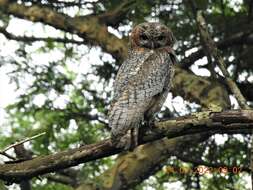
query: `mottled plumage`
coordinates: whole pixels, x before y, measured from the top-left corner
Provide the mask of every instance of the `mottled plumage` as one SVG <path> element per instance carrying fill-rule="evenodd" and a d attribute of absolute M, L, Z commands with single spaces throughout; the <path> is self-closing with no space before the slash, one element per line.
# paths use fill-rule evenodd
<path fill-rule="evenodd" d="M 136 26 L 132 31 L 130 39 L 130 47 L 127 59 L 124 61 L 119 70 L 114 85 L 114 95 L 109 112 L 109 126 L 111 127 L 111 131 L 113 142 L 117 147 L 124 147 L 125 149 L 129 149 L 133 140 L 130 131 L 138 128 L 144 119 L 144 117 L 150 119 L 154 116 L 154 114 L 160 110 L 168 94 L 173 74 L 173 65 L 176 59 L 172 47 L 174 40 L 172 33 L 167 27 L 159 23 L 143 23 Z"/>

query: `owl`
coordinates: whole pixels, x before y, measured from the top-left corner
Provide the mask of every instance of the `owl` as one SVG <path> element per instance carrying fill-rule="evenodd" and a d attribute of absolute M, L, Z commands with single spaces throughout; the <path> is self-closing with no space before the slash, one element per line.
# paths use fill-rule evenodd
<path fill-rule="evenodd" d="M 127 150 L 134 148 L 138 143 L 138 130 L 144 121 L 151 121 L 156 113 L 160 110 L 168 94 L 173 76 L 173 66 L 176 61 L 176 57 L 172 47 L 175 40 L 170 29 L 161 23 L 154 23 L 145 22 L 134 27 L 130 36 L 130 45 L 127 58 L 121 66 L 118 72 L 114 83 L 113 90 L 114 95 L 109 110 L 109 126 L 111 129 L 111 134 L 112 144 L 119 148 L 123 148 Z"/>

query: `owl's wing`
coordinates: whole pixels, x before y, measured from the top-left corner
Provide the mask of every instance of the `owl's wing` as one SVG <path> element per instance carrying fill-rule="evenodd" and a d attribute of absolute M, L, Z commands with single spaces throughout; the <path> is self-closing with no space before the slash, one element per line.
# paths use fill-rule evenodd
<path fill-rule="evenodd" d="M 144 115 L 145 111 L 147 111 L 151 103 L 154 96 L 162 92 L 169 81 L 168 82 L 169 67 L 172 62 L 167 52 L 156 52 L 148 51 L 134 54 L 129 57 L 123 64 L 120 69 L 116 78 L 114 86 L 114 97 L 109 113 L 109 124 L 112 129 L 112 134 L 114 135 L 125 134 L 127 130 L 132 128 L 138 126 Z"/>
<path fill-rule="evenodd" d="M 113 99 L 117 100 L 120 95 L 125 89 L 129 87 L 129 85 L 138 87 L 139 91 L 144 90 L 153 89 L 155 93 L 159 89 L 161 90 L 163 87 L 163 83 L 161 83 L 161 80 L 164 79 L 164 76 L 169 73 L 169 66 L 177 62 L 176 56 L 175 56 L 174 52 L 166 52 L 168 51 L 158 52 L 147 51 L 145 52 L 132 52 L 128 58 L 124 61 L 119 70 L 116 77 L 114 84 L 114 95 Z M 154 95 L 150 92 L 149 92 L 151 96 Z"/>
<path fill-rule="evenodd" d="M 124 87 L 125 89 L 129 83 L 129 82 L 136 74 L 136 70 L 139 70 L 139 68 L 144 61 L 149 55 L 148 53 L 144 52 L 141 54 L 140 54 L 137 52 L 129 52 L 128 58 L 125 60 L 119 69 L 114 83 L 114 88 L 113 95 L 114 93 L 113 99 L 116 100 L 117 100 L 119 96 L 123 91 Z"/>

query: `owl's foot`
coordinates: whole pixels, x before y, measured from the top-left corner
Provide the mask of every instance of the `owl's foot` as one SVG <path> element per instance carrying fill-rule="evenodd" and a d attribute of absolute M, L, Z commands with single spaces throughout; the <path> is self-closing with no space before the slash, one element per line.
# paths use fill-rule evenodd
<path fill-rule="evenodd" d="M 112 135 L 112 142 L 113 146 L 115 146 L 117 148 L 122 148 L 127 151 L 133 151 L 136 146 L 137 148 L 138 144 L 138 129 L 132 129 L 128 131 L 127 134 L 124 135 L 119 137 L 113 137 Z"/>

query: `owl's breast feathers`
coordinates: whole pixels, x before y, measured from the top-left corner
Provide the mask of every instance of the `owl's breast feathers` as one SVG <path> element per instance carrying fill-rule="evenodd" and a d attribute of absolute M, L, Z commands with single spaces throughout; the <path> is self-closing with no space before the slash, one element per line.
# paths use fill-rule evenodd
<path fill-rule="evenodd" d="M 174 57 L 175 56 L 174 51 L 170 48 L 161 48 L 154 50 L 150 50 L 142 48 L 135 48 L 130 51 L 128 57 L 121 66 L 118 72 L 114 85 L 114 96 L 109 111 L 109 125 L 112 129 L 112 135 L 115 136 L 122 134 L 126 134 L 126 131 L 137 126 L 143 119 L 145 113 L 150 112 L 152 114 L 160 109 L 161 105 L 165 101 L 164 97 L 166 98 L 172 76 L 173 70 L 172 66 L 175 60 Z M 154 108 L 154 105 L 159 105 L 157 108 Z M 148 110 L 152 109 L 152 111 Z"/>
<path fill-rule="evenodd" d="M 174 64 L 178 63 L 178 60 L 176 56 L 175 52 L 173 48 L 169 46 L 166 47 L 158 48 L 154 50 L 150 50 L 150 52 L 156 52 L 160 53 L 165 52 L 169 55 L 172 62 Z M 147 52 L 147 48 L 135 46 L 136 47 L 133 47 L 134 50 L 139 53 L 143 53 Z"/>

